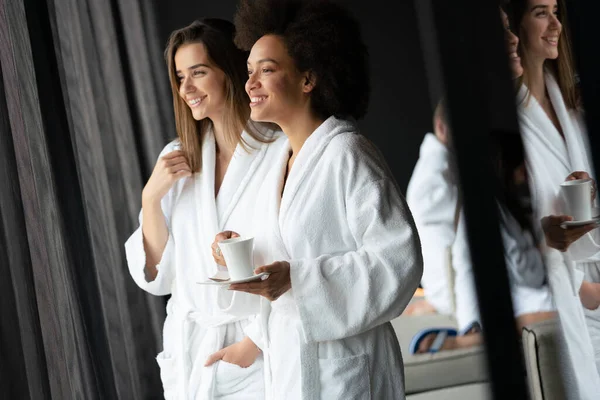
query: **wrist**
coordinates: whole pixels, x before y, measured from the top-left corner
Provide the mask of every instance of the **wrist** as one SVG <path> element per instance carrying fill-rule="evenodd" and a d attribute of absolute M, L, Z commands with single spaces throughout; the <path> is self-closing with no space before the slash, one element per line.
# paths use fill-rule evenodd
<path fill-rule="evenodd" d="M 258 352 L 257 353 L 261 352 L 261 349 L 254 343 L 250 337 L 246 336 L 242 341 L 244 342 L 244 344 L 247 348 L 254 349 Z"/>
<path fill-rule="evenodd" d="M 142 208 L 160 208 L 161 203 L 161 199 L 154 196 L 143 191 L 142 196 Z"/>

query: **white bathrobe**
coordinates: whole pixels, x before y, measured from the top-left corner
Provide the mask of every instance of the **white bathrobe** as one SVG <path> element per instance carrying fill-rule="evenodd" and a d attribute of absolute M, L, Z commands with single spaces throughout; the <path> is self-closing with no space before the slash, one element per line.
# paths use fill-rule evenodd
<path fill-rule="evenodd" d="M 167 314 L 163 331 L 163 350 L 157 357 L 166 399 L 255 399 L 264 397 L 264 380 L 261 356 L 254 365 L 245 369 L 220 361 L 209 367 L 204 367 L 205 360 L 213 353 L 244 338 L 243 328 L 258 314 L 260 302 L 259 296 L 242 293 L 234 293 L 215 286 L 196 284 L 217 272 L 219 268 L 213 260 L 210 247 L 216 234 L 224 230 L 233 230 L 242 235 L 251 234 L 253 209 L 262 179 L 270 170 L 279 145 L 286 140 L 282 133 L 262 129 L 265 135 L 278 137 L 277 141 L 268 145 L 259 143 L 244 131 L 243 137 L 254 149 L 248 154 L 239 144 L 229 165 L 217 197 L 215 199 L 215 139 L 210 131 L 203 137 L 202 172 L 178 181 L 162 200 L 162 209 L 167 221 L 169 236 L 161 261 L 157 266 L 158 274 L 154 281 L 147 282 L 144 276 L 145 256 L 142 233 L 142 220 L 140 212 L 140 226 L 125 243 L 127 261 L 131 276 L 141 288 L 154 295 L 171 295 L 167 307 Z M 161 153 L 161 156 L 179 147 L 177 140 L 168 144 Z"/>
<path fill-rule="evenodd" d="M 556 311 L 549 287 L 545 281 L 546 274 L 544 268 L 542 257 L 531 234 L 523 230 L 515 218 L 504 208 L 499 206 L 500 231 L 504 249 L 504 258 L 509 280 L 510 293 L 515 317 L 530 313 Z M 464 214 L 461 214 L 457 230 L 457 235 L 453 247 L 453 266 L 455 273 L 456 316 L 458 329 L 464 330 L 475 321 L 481 323 L 466 230 Z"/>
<path fill-rule="evenodd" d="M 600 308 L 593 310 L 584 309 L 584 313 L 586 318 L 586 321 L 592 342 L 594 348 L 596 367 L 600 374 Z M 577 266 L 581 267 L 585 274 L 585 280 L 593 282 L 600 283 L 600 263 L 597 261 L 590 261 L 586 262 L 579 262 Z"/>
<path fill-rule="evenodd" d="M 518 116 L 525 149 L 527 166 L 537 221 L 550 214 L 563 214 L 558 197 L 560 185 L 571 172 L 578 170 L 588 171 L 594 177 L 584 123 L 581 114 L 572 110 L 567 110 L 555 79 L 547 72 L 545 79 L 550 99 L 560 122 L 566 140 L 564 140 L 534 97 L 530 96 L 526 100 L 527 88 L 523 86 L 518 95 Z M 562 330 L 567 347 L 568 360 L 564 360 L 569 393 L 573 399 L 598 399 L 600 391 L 600 377 L 596 368 L 592 343 L 586 325 L 583 308 L 578 294 L 584 274 L 575 264 L 574 260 L 583 260 L 597 252 L 593 236 L 599 233 L 595 232 L 586 235 L 570 246 L 569 251 L 565 253 L 545 247 L 543 252 L 547 268 L 549 282 L 558 312 Z M 541 224 L 538 224 L 539 237 L 543 237 Z"/>
<path fill-rule="evenodd" d="M 246 329 L 247 333 L 264 350 L 269 381 L 268 398 L 276 400 L 311 399 L 404 399 L 404 377 L 401 350 L 390 321 L 402 313 L 417 287 L 422 275 L 422 259 L 417 231 L 403 196 L 378 150 L 359 134 L 356 123 L 330 117 L 310 135 L 298 154 L 282 194 L 282 183 L 289 155 L 287 149 L 283 150 L 264 186 L 258 205 L 264 206 L 257 213 L 255 251 L 261 264 L 285 259 L 290 263 L 291 289 L 271 304 L 271 310 L 262 315 L 262 329 Z"/>
<path fill-rule="evenodd" d="M 455 238 L 455 213 L 457 205 L 458 193 L 457 180 L 452 168 L 450 159 L 451 155 L 447 147 L 437 139 L 433 133 L 427 133 L 424 138 L 420 147 L 419 158 L 415 166 L 407 187 L 406 199 L 414 218 L 418 230 L 422 248 L 424 266 L 421 284 L 424 290 L 425 297 L 436 309 L 439 313 L 451 315 L 454 311 L 454 302 L 453 285 L 450 280 L 449 271 L 448 253 Z"/>

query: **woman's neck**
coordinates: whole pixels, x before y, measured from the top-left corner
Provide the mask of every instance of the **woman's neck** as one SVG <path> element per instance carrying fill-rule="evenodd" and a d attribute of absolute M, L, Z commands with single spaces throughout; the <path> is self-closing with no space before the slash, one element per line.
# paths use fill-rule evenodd
<path fill-rule="evenodd" d="M 284 123 L 279 125 L 288 138 L 292 149 L 293 157 L 297 155 L 305 142 L 308 138 L 324 121 L 322 118 L 318 117 L 312 113 L 304 113 L 294 117 L 290 118 Z"/>
<path fill-rule="evenodd" d="M 535 97 L 538 102 L 543 103 L 546 97 L 546 86 L 544 76 L 544 59 L 540 60 L 533 60 L 530 67 L 528 73 L 528 88 L 531 94 Z"/>
<path fill-rule="evenodd" d="M 228 144 L 225 135 L 224 125 L 222 119 L 218 119 L 212 120 L 212 129 L 216 144 L 216 152 L 219 157 L 224 157 L 228 158 L 232 155 L 235 150 L 235 145 Z"/>
<path fill-rule="evenodd" d="M 564 132 L 553 105 L 548 95 L 544 75 L 544 63 L 543 60 L 541 62 L 537 62 L 530 70 L 528 78 L 528 88 L 541 107 L 544 111 L 563 139 L 564 139 Z"/>

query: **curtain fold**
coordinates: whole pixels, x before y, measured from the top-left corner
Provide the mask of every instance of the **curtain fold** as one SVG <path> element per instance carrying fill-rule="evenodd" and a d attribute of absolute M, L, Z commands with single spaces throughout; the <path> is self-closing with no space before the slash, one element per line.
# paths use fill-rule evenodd
<path fill-rule="evenodd" d="M 162 399 L 161 383 L 155 357 L 162 347 L 161 332 L 165 314 L 165 298 L 148 295 L 137 287 L 128 274 L 123 244 L 136 227 L 142 188 L 162 147 L 175 135 L 165 68 L 157 43 L 152 6 L 143 1 L 35 0 L 20 2 L 0 0 L 0 185 L 0 275 L 0 322 L 0 398 L 63 399 Z"/>

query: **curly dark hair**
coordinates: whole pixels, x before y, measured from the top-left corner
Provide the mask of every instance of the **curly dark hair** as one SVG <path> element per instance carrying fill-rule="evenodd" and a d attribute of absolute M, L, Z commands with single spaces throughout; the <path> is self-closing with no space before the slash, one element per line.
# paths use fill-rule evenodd
<path fill-rule="evenodd" d="M 368 105 L 370 90 L 368 59 L 368 50 L 363 40 L 359 23 L 350 12 L 332 0 L 240 0 L 234 18 L 236 29 L 235 44 L 245 50 L 250 50 L 254 43 L 264 35 L 273 34 L 282 38 L 289 54 L 299 71 L 304 72 L 309 71 L 316 76 L 316 85 L 311 94 L 312 109 L 320 118 L 326 118 L 332 115 L 343 118 L 349 116 L 359 120 L 365 115 Z"/>

